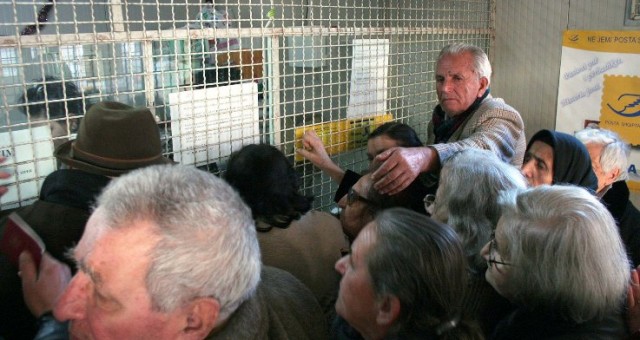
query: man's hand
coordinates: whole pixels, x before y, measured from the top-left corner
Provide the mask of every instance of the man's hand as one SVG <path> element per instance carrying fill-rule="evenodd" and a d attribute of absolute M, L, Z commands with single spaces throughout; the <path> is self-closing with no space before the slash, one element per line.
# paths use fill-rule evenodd
<path fill-rule="evenodd" d="M 631 270 L 631 282 L 628 288 L 627 301 L 628 306 L 627 315 L 627 319 L 629 331 L 632 334 L 640 330 L 640 278 L 638 272 L 640 270 L 640 266 L 637 267 L 639 268 Z"/>
<path fill-rule="evenodd" d="M 11 173 L 4 171 L 0 170 L 0 180 L 9 178 L 13 175 Z M 1 196 L 8 192 L 8 188 L 5 186 L 0 186 L 0 196 Z M 4 163 L 6 159 L 5 157 L 0 157 L 0 164 Z"/>
<path fill-rule="evenodd" d="M 63 293 L 71 278 L 71 273 L 69 267 L 53 258 L 48 253 L 44 253 L 41 262 L 39 271 L 36 270 L 35 264 L 30 254 L 26 251 L 21 253 L 19 260 L 19 268 L 22 281 L 23 294 L 26 305 L 35 317 L 39 317 L 45 313 L 52 310 L 59 296 Z"/>
<path fill-rule="evenodd" d="M 400 192 L 409 186 L 417 177 L 422 172 L 428 171 L 434 168 L 439 162 L 436 151 L 429 147 L 419 147 L 413 148 L 395 147 L 381 153 L 375 157 L 374 162 L 383 163 L 372 175 L 372 179 L 375 181 L 374 188 L 382 194 L 394 195 Z"/>
<path fill-rule="evenodd" d="M 344 171 L 336 164 L 331 159 L 325 149 L 325 147 L 322 141 L 314 130 L 308 130 L 303 134 L 302 141 L 303 148 L 297 150 L 297 153 L 328 174 L 335 181 L 339 183 L 342 179 L 344 175 Z"/>

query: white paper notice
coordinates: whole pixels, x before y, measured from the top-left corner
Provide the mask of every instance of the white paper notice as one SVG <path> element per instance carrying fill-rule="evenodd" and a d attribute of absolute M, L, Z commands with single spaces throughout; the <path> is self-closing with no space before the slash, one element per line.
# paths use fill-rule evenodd
<path fill-rule="evenodd" d="M 9 191 L 0 198 L 0 204 L 3 208 L 10 208 L 12 204 L 38 197 L 40 183 L 38 179 L 46 176 L 55 170 L 56 162 L 53 156 L 53 145 L 49 124 L 36 127 L 0 133 L 0 155 L 7 158 L 0 168 L 15 175 L 5 180 L 0 180 L 0 184 L 8 187 Z"/>
<path fill-rule="evenodd" d="M 170 94 L 172 140 L 174 153 L 174 160 L 182 164 L 192 164 L 199 166 L 211 163 L 222 157 L 229 156 L 233 150 L 237 150 L 244 145 L 259 142 L 259 113 L 257 84 L 253 82 L 247 82 L 239 84 L 180 92 Z"/>
<path fill-rule="evenodd" d="M 349 104 L 347 110 L 347 118 L 357 118 L 365 116 L 381 115 L 386 113 L 387 84 L 388 69 L 389 39 L 353 39 L 353 55 L 352 60 Z"/>

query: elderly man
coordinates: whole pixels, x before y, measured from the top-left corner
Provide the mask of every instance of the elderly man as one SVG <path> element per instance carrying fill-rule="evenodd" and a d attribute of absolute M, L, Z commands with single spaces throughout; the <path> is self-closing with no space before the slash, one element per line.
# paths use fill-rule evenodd
<path fill-rule="evenodd" d="M 147 338 L 152 339 L 285 339 L 325 339 L 327 329 L 320 307 L 310 291 L 290 274 L 273 268 L 261 269 L 260 252 L 251 212 L 235 191 L 222 180 L 211 174 L 191 167 L 166 165 L 147 167 L 114 180 L 98 198 L 96 210 L 91 216 L 81 240 L 72 253 L 79 270 L 60 297 L 54 311 L 56 319 L 69 322 L 71 337 L 105 339 Z M 22 259 L 21 266 L 26 293 L 37 294 L 37 288 L 45 286 L 44 281 L 62 277 L 43 270 L 44 277 L 34 277 L 33 262 Z"/>
<path fill-rule="evenodd" d="M 625 180 L 629 177 L 626 169 L 628 165 L 629 145 L 622 140 L 615 132 L 609 130 L 588 128 L 576 133 L 575 137 L 585 144 L 590 156 L 592 166 L 598 181 L 597 194 L 613 216 L 618 226 L 620 234 L 634 266 L 640 265 L 640 212 L 629 199 L 630 193 Z"/>
<path fill-rule="evenodd" d="M 503 160 L 518 167 L 522 164 L 526 143 L 524 124 L 518 112 L 507 104 L 502 99 L 494 98 L 489 94 L 491 67 L 487 56 L 483 50 L 476 46 L 457 43 L 443 48 L 436 62 L 436 89 L 439 103 L 434 110 L 428 129 L 427 147 L 409 148 L 392 148 L 378 155 L 376 160 L 385 162 L 373 175 L 376 189 L 384 193 L 394 194 L 406 187 L 421 173 L 428 172 L 433 175 L 433 185 L 437 184 L 437 175 L 442 163 L 457 151 L 468 148 L 477 148 L 490 150 Z"/>

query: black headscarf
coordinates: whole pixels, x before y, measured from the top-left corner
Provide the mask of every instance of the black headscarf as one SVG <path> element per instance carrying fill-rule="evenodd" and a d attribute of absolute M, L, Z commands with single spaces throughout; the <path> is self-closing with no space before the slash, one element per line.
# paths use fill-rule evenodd
<path fill-rule="evenodd" d="M 530 140 L 527 146 L 527 152 L 534 141 L 540 141 L 553 147 L 553 184 L 571 184 L 583 187 L 595 193 L 598 185 L 597 178 L 593 171 L 590 157 L 587 149 L 578 139 L 571 135 L 561 132 L 546 130 L 539 130 Z"/>

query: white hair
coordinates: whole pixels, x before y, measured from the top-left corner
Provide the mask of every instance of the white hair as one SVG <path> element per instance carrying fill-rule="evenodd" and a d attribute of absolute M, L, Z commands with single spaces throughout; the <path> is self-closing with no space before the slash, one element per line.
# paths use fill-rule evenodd
<path fill-rule="evenodd" d="M 628 158 L 630 154 L 630 146 L 616 133 L 609 130 L 597 128 L 587 128 L 575 133 L 575 137 L 585 145 L 592 144 L 601 145 L 603 148 L 599 159 L 602 170 L 607 174 L 617 168 L 621 170 L 615 181 L 619 181 L 628 179 L 628 174 L 627 170 L 628 162 Z"/>
<path fill-rule="evenodd" d="M 486 263 L 479 254 L 483 246 L 489 241 L 491 233 L 495 228 L 501 214 L 500 195 L 502 191 L 523 190 L 527 188 L 527 182 L 518 169 L 502 161 L 493 153 L 487 150 L 473 148 L 461 151 L 444 162 L 434 205 L 433 218 L 441 222 L 449 224 L 458 234 L 462 241 L 467 256 L 473 260 L 472 265 L 483 268 Z"/>
<path fill-rule="evenodd" d="M 630 265 L 613 217 L 598 199 L 582 187 L 561 185 L 543 185 L 520 193 L 511 204 L 505 205 L 505 211 L 499 223 L 503 247 L 502 259 L 510 264 L 508 285 L 514 301 L 530 308 L 557 311 L 565 317 L 578 323 L 604 316 L 619 309 L 622 305 L 628 285 Z"/>
<path fill-rule="evenodd" d="M 473 68 L 479 78 L 485 77 L 490 85 L 490 83 L 492 72 L 492 68 L 487 55 L 480 47 L 471 44 L 461 43 L 454 43 L 444 47 L 439 54 L 436 64 L 438 64 L 443 57 L 447 55 L 461 55 L 469 52 L 473 58 Z"/>
<path fill-rule="evenodd" d="M 220 320 L 224 320 L 236 310 L 238 306 L 253 294 L 260 279 L 261 261 L 254 223 L 250 210 L 232 188 L 222 180 L 211 174 L 192 167 L 177 165 L 161 165 L 143 168 L 113 180 L 97 200 L 97 209 L 104 218 L 108 228 L 126 228 L 135 220 L 149 221 L 155 225 L 155 231 L 160 238 L 150 255 L 150 266 L 145 281 L 155 310 L 165 312 L 172 311 L 197 297 L 213 297 L 221 304 Z"/>

